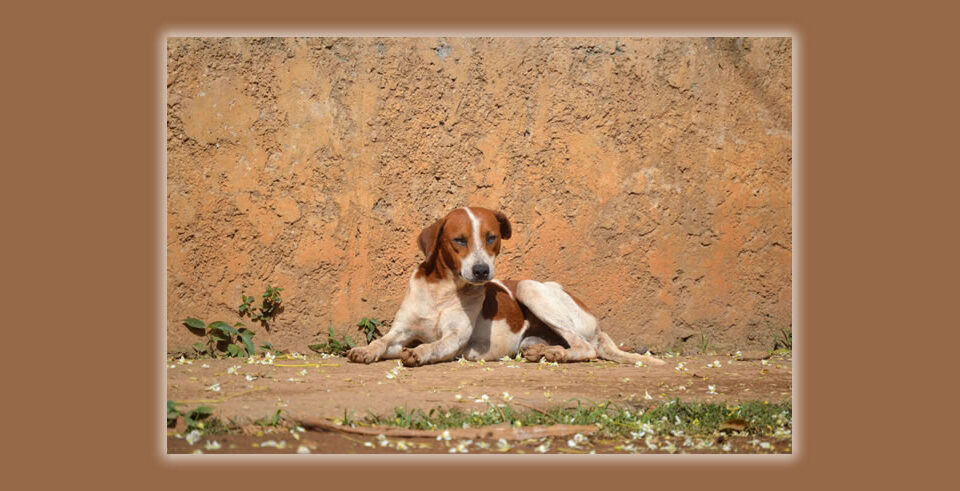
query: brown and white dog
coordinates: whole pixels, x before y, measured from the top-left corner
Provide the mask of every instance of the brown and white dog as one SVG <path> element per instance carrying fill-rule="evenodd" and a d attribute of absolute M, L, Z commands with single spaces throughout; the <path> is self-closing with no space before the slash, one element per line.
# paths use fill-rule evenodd
<path fill-rule="evenodd" d="M 607 334 L 600 331 L 597 320 L 580 301 L 567 292 L 558 283 L 528 280 L 514 281 L 495 279 L 495 258 L 499 254 L 502 240 L 511 238 L 512 226 L 504 214 L 483 208 L 470 207 L 456 209 L 421 232 L 417 242 L 426 258 L 410 278 L 408 291 L 388 333 L 366 346 L 352 348 L 346 356 L 353 362 L 371 363 L 379 360 L 400 358 L 406 366 L 415 366 L 451 360 L 461 355 L 470 360 L 493 360 L 523 352 L 526 359 L 571 362 L 598 358 L 625 363 L 640 361 L 652 364 L 664 364 L 662 360 L 620 350 Z"/>

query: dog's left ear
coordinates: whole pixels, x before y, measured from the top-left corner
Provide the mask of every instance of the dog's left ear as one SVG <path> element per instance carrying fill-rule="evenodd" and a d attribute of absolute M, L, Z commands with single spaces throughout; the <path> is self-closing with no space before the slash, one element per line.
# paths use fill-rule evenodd
<path fill-rule="evenodd" d="M 509 220 L 504 213 L 499 211 L 495 212 L 495 216 L 499 223 L 500 227 L 500 235 L 502 239 L 509 239 L 512 235 L 512 228 L 511 224 Z"/>
<path fill-rule="evenodd" d="M 418 246 L 428 261 L 432 259 L 433 255 L 437 252 L 438 246 L 437 242 L 444 223 L 444 219 L 439 219 L 431 225 L 424 229 L 422 231 L 418 237 Z"/>

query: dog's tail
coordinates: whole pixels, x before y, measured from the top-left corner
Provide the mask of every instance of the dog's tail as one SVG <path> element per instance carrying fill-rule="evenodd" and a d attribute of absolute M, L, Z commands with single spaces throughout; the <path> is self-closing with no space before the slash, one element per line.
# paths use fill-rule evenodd
<path fill-rule="evenodd" d="M 622 351 L 608 335 L 598 329 L 597 336 L 598 340 L 597 347 L 598 356 L 602 359 L 628 364 L 633 364 L 639 361 L 646 364 L 653 365 L 662 365 L 666 363 L 662 360 L 649 356 Z"/>

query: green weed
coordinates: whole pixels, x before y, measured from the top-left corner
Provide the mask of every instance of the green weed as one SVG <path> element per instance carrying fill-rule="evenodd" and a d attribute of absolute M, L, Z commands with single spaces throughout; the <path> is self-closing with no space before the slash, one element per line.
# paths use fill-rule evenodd
<path fill-rule="evenodd" d="M 383 323 L 374 318 L 369 318 L 363 317 L 356 325 L 359 331 L 365 335 L 367 345 L 371 342 L 382 335 L 378 328 Z"/>
<path fill-rule="evenodd" d="M 206 343 L 199 342 L 192 345 L 198 355 L 204 355 L 215 356 L 219 354 L 225 354 L 231 357 L 247 357 L 256 353 L 252 339 L 255 333 L 246 328 L 239 322 L 232 326 L 222 321 L 216 321 L 207 325 L 201 320 L 194 318 L 187 318 L 182 321 L 191 331 L 206 336 Z"/>
<path fill-rule="evenodd" d="M 176 408 L 185 404 L 167 400 L 167 427 L 174 427 L 179 417 L 183 417 L 186 423 L 187 431 L 191 431 L 197 429 L 201 430 L 215 428 L 222 426 L 215 419 L 211 419 L 213 412 L 213 408 L 206 406 L 199 406 L 185 413 Z"/>
<path fill-rule="evenodd" d="M 356 346 L 356 344 L 349 335 L 345 335 L 341 340 L 336 340 L 336 335 L 331 323 L 328 329 L 328 339 L 326 343 L 314 344 L 308 345 L 308 348 L 318 353 L 327 354 L 339 355 L 341 356 L 351 349 Z"/>
<path fill-rule="evenodd" d="M 705 335 L 702 328 L 699 333 L 699 341 L 698 346 L 700 354 L 707 354 L 711 347 L 709 342 L 709 338 Z"/>
<path fill-rule="evenodd" d="M 176 407 L 184 404 L 182 403 L 176 403 L 178 402 L 167 400 L 167 427 L 174 427 L 179 417 L 183 416 L 185 414 Z"/>
<path fill-rule="evenodd" d="M 241 318 L 245 315 L 249 316 L 251 320 L 260 322 L 265 328 L 269 329 L 269 323 L 282 309 L 282 300 L 280 293 L 284 288 L 268 286 L 265 292 L 263 293 L 260 307 L 256 308 L 252 306 L 255 297 L 242 294 L 241 303 L 237 309 Z"/>
<path fill-rule="evenodd" d="M 254 422 L 255 425 L 266 427 L 267 426 L 277 426 L 280 422 L 281 409 L 277 409 L 275 413 L 271 416 L 266 416 Z"/>
<path fill-rule="evenodd" d="M 792 351 L 792 330 L 789 328 L 780 328 L 774 337 L 774 350 L 785 349 L 783 350 Z"/>

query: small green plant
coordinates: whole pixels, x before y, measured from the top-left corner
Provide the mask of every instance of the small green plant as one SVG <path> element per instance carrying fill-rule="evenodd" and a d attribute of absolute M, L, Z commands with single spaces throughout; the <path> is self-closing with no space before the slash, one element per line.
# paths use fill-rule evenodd
<path fill-rule="evenodd" d="M 265 292 L 263 293 L 260 307 L 256 308 L 252 306 L 255 297 L 241 294 L 241 303 L 237 309 L 241 318 L 245 315 L 249 316 L 251 320 L 260 322 L 265 328 L 269 328 L 269 323 L 281 310 L 282 299 L 280 293 L 284 288 L 268 286 Z"/>
<path fill-rule="evenodd" d="M 781 328 L 778 333 L 775 334 L 774 339 L 774 350 L 782 349 L 787 350 L 792 350 L 792 330 L 788 328 Z"/>
<path fill-rule="evenodd" d="M 245 315 L 249 315 L 253 316 L 251 305 L 254 299 L 252 296 L 248 297 L 244 294 L 241 294 L 242 302 L 238 308 L 239 314 L 241 318 Z"/>
<path fill-rule="evenodd" d="M 351 410 L 348 415 L 347 409 L 345 407 L 344 412 L 344 416 L 340 423 L 340 424 L 348 426 L 352 426 L 357 423 L 353 416 L 355 412 Z"/>
<path fill-rule="evenodd" d="M 188 412 L 184 417 L 188 431 L 195 429 L 204 429 L 204 425 L 203 421 L 210 417 L 213 413 L 213 408 L 206 406 L 200 406 Z"/>
<path fill-rule="evenodd" d="M 263 353 L 272 353 L 277 356 L 278 356 L 284 353 L 282 351 L 274 348 L 270 342 L 264 342 L 260 347 Z"/>
<path fill-rule="evenodd" d="M 328 339 L 326 343 L 314 344 L 308 345 L 308 348 L 315 352 L 324 354 L 345 355 L 347 351 L 348 351 L 357 345 L 356 344 L 349 335 L 345 335 L 341 340 L 336 340 L 336 335 L 331 323 L 328 329 Z"/>
<path fill-rule="evenodd" d="M 270 426 L 277 426 L 280 421 L 281 410 L 277 409 L 275 413 L 271 416 L 266 416 L 254 422 L 254 424 L 265 427 Z"/>
<path fill-rule="evenodd" d="M 222 321 L 216 321 L 207 325 L 201 320 L 194 318 L 187 318 L 182 321 L 190 330 L 207 337 L 206 343 L 194 343 L 193 347 L 198 355 L 204 355 L 215 356 L 220 353 L 224 353 L 231 357 L 246 357 L 255 354 L 254 346 L 252 339 L 255 334 L 238 322 L 233 327 Z"/>
<path fill-rule="evenodd" d="M 359 331 L 365 335 L 367 344 L 368 344 L 383 334 L 377 328 L 383 324 L 375 318 L 369 318 L 363 317 L 356 325 Z"/>
<path fill-rule="evenodd" d="M 178 409 L 177 410 L 177 406 L 181 406 L 185 403 L 179 403 L 174 401 L 168 400 L 167 403 L 167 427 L 174 427 L 178 418 L 185 414 Z"/>
<path fill-rule="evenodd" d="M 700 354 L 707 354 L 707 353 L 711 346 L 710 345 L 708 337 L 704 334 L 702 328 L 699 333 L 699 341 L 698 346 Z"/>
<path fill-rule="evenodd" d="M 213 408 L 206 406 L 199 406 L 185 413 L 176 408 L 185 404 L 167 400 L 167 427 L 174 427 L 179 417 L 183 417 L 188 431 L 196 429 L 204 429 L 205 426 L 204 421 L 208 419 L 213 413 Z"/>

